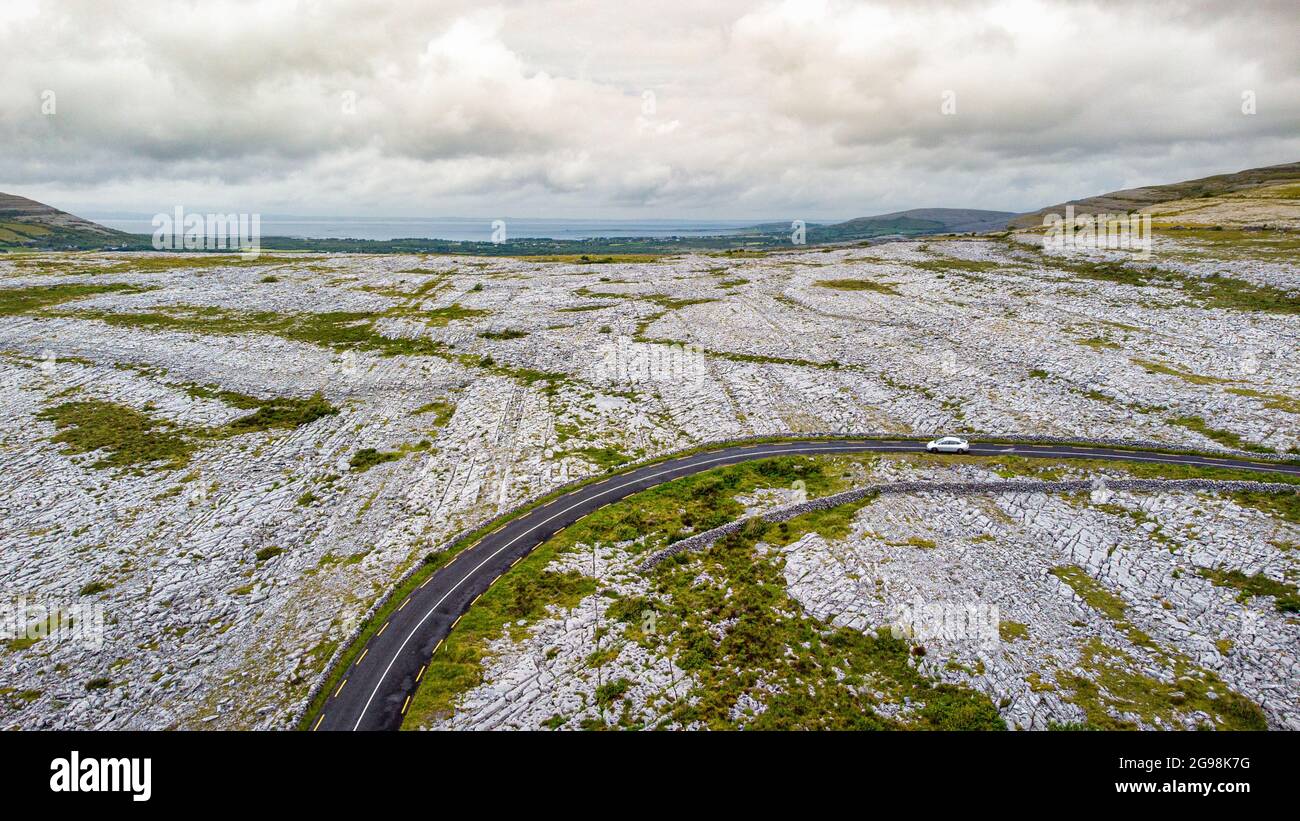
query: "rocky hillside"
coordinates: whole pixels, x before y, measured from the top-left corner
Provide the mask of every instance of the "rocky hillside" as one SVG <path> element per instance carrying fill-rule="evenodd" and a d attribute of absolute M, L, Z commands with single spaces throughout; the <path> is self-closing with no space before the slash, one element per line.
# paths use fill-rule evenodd
<path fill-rule="evenodd" d="M 133 244 L 131 236 L 105 227 L 52 207 L 20 196 L 0 193 L 0 249 L 22 247 L 55 250 L 94 249 L 124 247 Z"/>
<path fill-rule="evenodd" d="M 1176 183 L 1127 189 L 1059 204 L 1010 220 L 1012 228 L 1033 228 L 1042 226 L 1044 216 L 1050 213 L 1063 214 L 1066 206 L 1073 206 L 1077 214 L 1100 213 L 1151 213 L 1155 222 L 1167 225 L 1220 226 L 1242 227 L 1247 225 L 1280 228 L 1300 228 L 1300 162 L 1244 170 Z"/>

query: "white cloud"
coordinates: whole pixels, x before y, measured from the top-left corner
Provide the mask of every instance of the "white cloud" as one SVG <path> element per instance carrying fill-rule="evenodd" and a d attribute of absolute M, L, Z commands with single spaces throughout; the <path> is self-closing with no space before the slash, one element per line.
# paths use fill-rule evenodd
<path fill-rule="evenodd" d="M 174 203 L 284 213 L 763 217 L 816 219 L 935 205 L 1023 209 L 1103 190 L 1298 159 L 1300 138 L 1300 49 L 1293 40 L 1294 12 L 1285 4 L 982 2 L 749 2 L 625 4 L 555 0 L 484 8 L 476 3 L 319 2 L 280 0 L 169 3 L 65 1 L 7 5 L 0 23 L 0 140 L 0 189 L 61 205 L 150 212 Z M 1258 115 L 1242 116 L 1239 97 L 1245 88 L 1257 92 Z M 57 93 L 57 115 L 42 115 L 40 94 Z M 955 92 L 957 114 L 941 113 L 943 92 Z"/>

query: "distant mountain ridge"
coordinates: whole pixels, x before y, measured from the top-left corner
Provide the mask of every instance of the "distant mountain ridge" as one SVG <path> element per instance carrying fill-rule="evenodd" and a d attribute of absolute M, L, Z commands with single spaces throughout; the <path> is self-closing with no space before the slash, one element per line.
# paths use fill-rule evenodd
<path fill-rule="evenodd" d="M 810 223 L 806 225 L 806 238 L 809 243 L 844 242 L 899 235 L 903 236 L 995 231 L 1005 229 L 1016 213 L 974 209 L 922 208 L 852 219 L 837 223 L 826 224 Z M 757 234 L 789 234 L 793 229 L 791 223 L 766 223 L 752 227 L 749 232 Z"/>
<path fill-rule="evenodd" d="M 149 236 L 120 232 L 24 197 L 0 193 L 0 249 L 11 247 L 47 250 L 130 249 L 149 249 Z M 1014 212 L 968 209 L 926 208 L 852 219 L 837 224 L 806 224 L 806 241 L 811 244 L 860 241 L 883 237 L 995 231 L 1005 229 Z M 647 251 L 687 251 L 697 247 L 711 250 L 789 244 L 792 224 L 783 222 L 757 225 L 734 234 L 715 237 L 679 238 L 673 241 L 647 239 L 639 243 Z M 419 248 L 419 240 L 365 241 L 352 248 L 348 241 L 263 237 L 265 248 L 330 250 L 409 251 Z M 436 248 L 446 252 L 482 253 L 481 244 L 429 239 L 430 249 Z M 594 241 L 543 240 L 524 243 L 515 240 L 511 245 L 543 246 L 549 242 L 580 252 Z"/>
<path fill-rule="evenodd" d="M 1181 182 L 1127 189 L 1063 203 L 1026 214 L 976 209 L 922 208 L 858 218 L 830 224 L 809 223 L 804 226 L 806 244 L 848 243 L 895 237 L 919 237 L 942 234 L 983 233 L 1042 227 L 1043 216 L 1074 206 L 1076 214 L 1154 212 L 1154 221 L 1169 227 L 1205 225 L 1269 227 L 1290 230 L 1300 229 L 1300 161 Z M 319 252 L 438 253 L 508 256 L 538 254 L 681 253 L 691 251 L 762 250 L 789 244 L 794 227 L 790 222 L 765 223 L 728 235 L 681 237 L 640 237 L 569 239 L 519 239 L 496 243 L 415 238 L 388 240 L 262 238 L 262 247 L 268 250 L 306 250 Z M 152 247 L 149 235 L 123 233 L 23 197 L 0 193 L 0 252 L 9 249 L 56 250 L 146 250 Z"/>
<path fill-rule="evenodd" d="M 827 227 L 847 232 L 863 228 L 886 228 L 894 226 L 932 229 L 937 233 L 957 233 L 995 231 L 1004 229 L 1011 220 L 1017 216 L 1016 212 L 995 211 L 975 209 L 921 208 L 868 217 L 856 218 Z"/>

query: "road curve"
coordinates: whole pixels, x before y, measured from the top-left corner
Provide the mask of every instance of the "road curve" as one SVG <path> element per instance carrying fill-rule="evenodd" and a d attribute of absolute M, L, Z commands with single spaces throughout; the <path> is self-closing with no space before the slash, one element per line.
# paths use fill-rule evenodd
<path fill-rule="evenodd" d="M 863 452 L 922 452 L 922 442 L 899 440 L 838 440 L 783 442 L 731 447 L 696 453 L 646 466 L 585 485 L 518 516 L 461 552 L 410 594 L 371 637 L 362 652 L 333 686 L 320 712 L 310 718 L 312 730 L 397 730 L 429 662 L 458 619 L 481 594 L 512 565 L 558 531 L 603 506 L 665 482 L 723 466 L 766 457 Z M 1081 458 L 1164 463 L 1300 475 L 1300 465 L 1253 462 L 1243 459 L 1060 445 L 1027 445 L 971 444 L 972 455 L 1013 455 L 1052 458 Z"/>

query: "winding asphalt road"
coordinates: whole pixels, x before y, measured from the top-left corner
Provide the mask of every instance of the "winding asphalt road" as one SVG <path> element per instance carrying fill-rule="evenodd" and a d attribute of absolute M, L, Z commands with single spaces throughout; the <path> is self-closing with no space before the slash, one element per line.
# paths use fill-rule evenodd
<path fill-rule="evenodd" d="M 369 640 L 361 654 L 334 686 L 320 713 L 310 719 L 313 730 L 398 730 L 429 662 L 462 614 L 502 574 L 553 534 L 603 506 L 662 483 L 718 467 L 765 457 L 860 452 L 923 452 L 922 442 L 898 440 L 829 440 L 736 446 L 698 453 L 650 465 L 583 486 L 510 521 L 461 552 L 408 596 Z M 1029 457 L 1084 458 L 1230 468 L 1300 475 L 1300 466 L 1226 458 L 1059 445 L 971 445 L 972 455 L 1012 454 Z"/>

